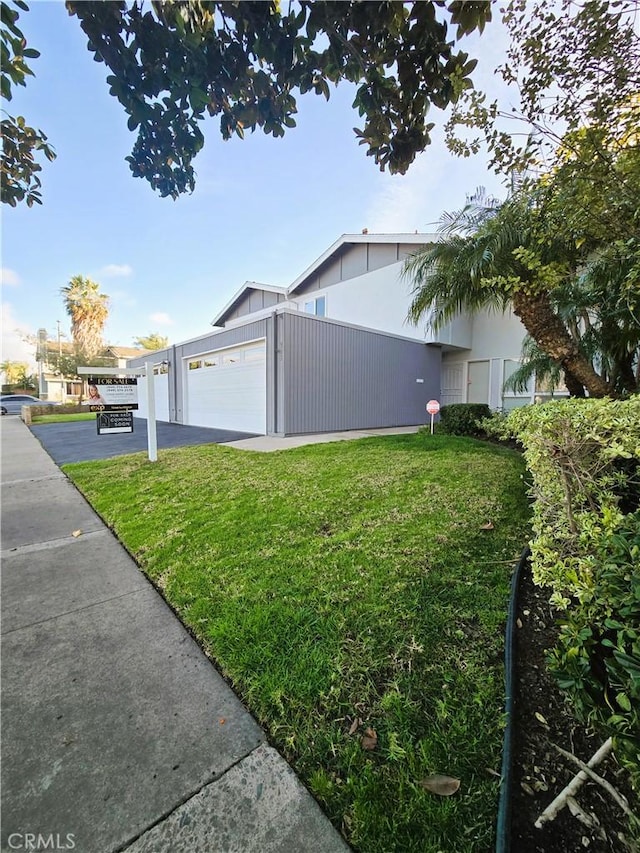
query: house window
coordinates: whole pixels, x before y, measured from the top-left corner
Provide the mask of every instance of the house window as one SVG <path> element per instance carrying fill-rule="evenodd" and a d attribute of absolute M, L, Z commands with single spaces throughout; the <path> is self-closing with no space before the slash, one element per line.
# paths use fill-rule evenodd
<path fill-rule="evenodd" d="M 259 345 L 261 346 L 250 347 L 245 350 L 245 362 L 264 361 L 266 354 L 266 345 Z"/>
<path fill-rule="evenodd" d="M 242 355 L 241 351 L 231 351 L 223 354 L 223 365 L 230 365 L 240 363 Z"/>
<path fill-rule="evenodd" d="M 189 370 L 193 370 L 200 369 L 202 366 L 202 361 L 200 360 L 193 360 L 188 362 L 188 368 Z"/>
<path fill-rule="evenodd" d="M 220 360 L 219 356 L 211 356 L 204 359 L 204 367 L 207 368 L 212 367 L 216 367 L 220 365 Z"/>
<path fill-rule="evenodd" d="M 305 313 L 312 314 L 321 317 L 326 317 L 326 296 L 322 296 L 304 302 L 303 307 Z"/>

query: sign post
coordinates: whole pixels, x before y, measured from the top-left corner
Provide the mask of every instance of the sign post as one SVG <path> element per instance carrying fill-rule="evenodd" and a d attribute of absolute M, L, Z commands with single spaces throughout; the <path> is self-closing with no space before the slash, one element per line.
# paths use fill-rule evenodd
<path fill-rule="evenodd" d="M 431 436 L 434 432 L 434 417 L 440 410 L 440 403 L 436 400 L 430 400 L 426 406 L 426 410 L 429 415 L 431 420 L 430 426 Z"/>
<path fill-rule="evenodd" d="M 149 361 L 145 362 L 146 378 L 147 412 L 147 423 L 148 455 L 149 461 L 153 462 L 157 461 L 157 433 L 155 403 L 155 385 L 153 363 Z"/>

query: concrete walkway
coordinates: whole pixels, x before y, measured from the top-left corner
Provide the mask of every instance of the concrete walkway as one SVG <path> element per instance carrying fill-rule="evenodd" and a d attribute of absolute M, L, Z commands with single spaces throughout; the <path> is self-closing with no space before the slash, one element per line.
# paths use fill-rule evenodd
<path fill-rule="evenodd" d="M 421 427 L 417 426 L 409 426 L 363 430 L 353 430 L 329 433 L 309 434 L 279 437 L 263 435 L 220 443 L 241 450 L 252 450 L 260 452 L 270 452 L 289 449 L 306 445 L 348 440 L 385 435 L 392 435 L 416 433 Z"/>
<path fill-rule="evenodd" d="M 263 732 L 120 545 L 19 419 L 2 419 L 2 726 L 2 850 L 74 849 L 78 853 L 113 853 L 125 850 L 140 853 L 345 853 L 348 848 L 282 758 L 266 743 Z"/>

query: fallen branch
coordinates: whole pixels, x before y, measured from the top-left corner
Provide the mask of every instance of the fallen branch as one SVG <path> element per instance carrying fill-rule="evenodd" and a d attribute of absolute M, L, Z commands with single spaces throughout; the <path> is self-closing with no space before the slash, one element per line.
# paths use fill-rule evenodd
<path fill-rule="evenodd" d="M 538 818 L 535 823 L 536 828 L 540 829 L 546 823 L 552 821 L 567 803 L 567 799 L 574 796 L 588 778 L 587 774 L 582 768 L 580 771 L 543 812 Z M 592 757 L 584 767 L 591 769 L 601 763 L 610 754 L 612 747 L 612 741 L 610 737 Z"/>
<path fill-rule="evenodd" d="M 586 764 L 574 755 L 555 744 L 552 744 L 556 750 L 569 760 L 577 765 L 590 778 L 608 792 L 613 799 L 628 816 L 634 816 L 625 797 L 621 794 L 606 780 L 594 772 L 591 768 L 591 766 Z"/>
<path fill-rule="evenodd" d="M 590 830 L 596 834 L 601 840 L 606 840 L 606 834 L 600 824 L 599 820 L 595 814 L 585 812 L 573 797 L 567 797 L 566 804 L 571 814 Z"/>

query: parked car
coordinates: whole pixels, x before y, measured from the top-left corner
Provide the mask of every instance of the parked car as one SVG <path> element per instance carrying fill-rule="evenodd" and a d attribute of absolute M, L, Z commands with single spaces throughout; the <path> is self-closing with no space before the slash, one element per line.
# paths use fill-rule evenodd
<path fill-rule="evenodd" d="M 19 394 L 4 394 L 0 396 L 0 415 L 13 414 L 19 414 L 22 406 L 45 406 L 52 407 L 60 405 L 57 401 L 45 401 L 29 395 Z"/>

